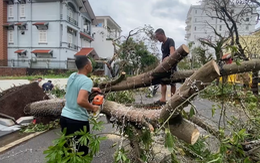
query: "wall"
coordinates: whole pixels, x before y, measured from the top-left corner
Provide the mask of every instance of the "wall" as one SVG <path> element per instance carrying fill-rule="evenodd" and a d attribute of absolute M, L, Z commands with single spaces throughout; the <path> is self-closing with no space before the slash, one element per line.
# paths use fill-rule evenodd
<path fill-rule="evenodd" d="M 0 76 L 25 76 L 26 74 L 26 68 L 1 68 L 0 66 Z"/>
<path fill-rule="evenodd" d="M 92 29 L 95 34 L 94 37 L 94 42 L 93 40 L 92 45 L 95 50 L 99 56 L 99 57 L 104 58 L 112 58 L 112 57 L 114 53 L 114 48 L 111 40 L 106 40 L 107 36 L 107 30 L 102 27 L 93 27 Z M 105 34 L 101 34 L 102 31 Z"/>
<path fill-rule="evenodd" d="M 0 60 L 6 60 L 8 58 L 7 53 L 7 29 L 4 27 L 2 25 L 7 22 L 7 5 L 5 1 L 1 0 L 0 3 L 0 37 L 1 35 L 0 40 Z"/>

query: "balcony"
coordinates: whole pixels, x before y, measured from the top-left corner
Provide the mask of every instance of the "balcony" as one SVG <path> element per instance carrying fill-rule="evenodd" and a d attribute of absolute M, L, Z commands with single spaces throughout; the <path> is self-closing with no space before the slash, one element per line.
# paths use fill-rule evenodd
<path fill-rule="evenodd" d="M 185 38 L 189 38 L 191 34 L 192 33 L 187 33 L 185 36 Z"/>
<path fill-rule="evenodd" d="M 67 17 L 67 21 L 72 24 L 76 26 L 78 26 L 78 22 L 74 19 L 68 16 Z"/>
<path fill-rule="evenodd" d="M 76 50 L 78 50 L 78 46 L 70 43 L 68 43 L 68 48 Z"/>
<path fill-rule="evenodd" d="M 89 30 L 85 28 L 83 28 L 83 32 L 89 35 L 91 35 L 91 34 L 90 30 Z"/>
<path fill-rule="evenodd" d="M 191 27 L 191 25 L 187 25 L 185 28 L 186 31 L 189 31 Z"/>

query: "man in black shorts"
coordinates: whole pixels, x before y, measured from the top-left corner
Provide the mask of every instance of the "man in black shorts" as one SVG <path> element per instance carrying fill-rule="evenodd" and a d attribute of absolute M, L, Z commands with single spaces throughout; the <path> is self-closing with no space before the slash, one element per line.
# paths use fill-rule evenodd
<path fill-rule="evenodd" d="M 160 28 L 155 31 L 155 36 L 158 41 L 162 42 L 161 48 L 162 54 L 162 61 L 164 61 L 168 56 L 173 55 L 173 54 L 175 51 L 175 43 L 173 39 L 171 38 L 167 38 L 163 29 Z M 162 96 L 160 100 L 155 103 L 157 104 L 164 104 L 166 103 L 166 99 L 167 85 L 166 85 L 162 83 L 161 86 L 161 94 Z M 171 97 L 174 93 L 175 94 L 176 89 L 176 85 L 177 84 L 173 83 L 171 85 Z M 172 72 L 176 71 L 176 66 L 173 66 L 169 73 L 174 73 Z"/>

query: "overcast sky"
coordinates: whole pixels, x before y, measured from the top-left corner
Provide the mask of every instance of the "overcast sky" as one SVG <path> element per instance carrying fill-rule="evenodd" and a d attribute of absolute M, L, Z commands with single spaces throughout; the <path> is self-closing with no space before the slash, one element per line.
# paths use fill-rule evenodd
<path fill-rule="evenodd" d="M 185 29 L 186 25 L 185 22 L 188 10 L 192 4 L 198 4 L 198 0 L 89 0 L 89 1 L 96 16 L 111 16 L 121 27 L 123 31 L 122 34 L 125 35 L 132 29 L 139 27 L 143 27 L 145 24 L 150 25 L 155 29 L 159 28 L 163 28 L 165 30 L 167 37 L 170 37 L 174 39 L 177 47 L 182 44 L 186 44 L 184 39 L 185 35 Z"/>

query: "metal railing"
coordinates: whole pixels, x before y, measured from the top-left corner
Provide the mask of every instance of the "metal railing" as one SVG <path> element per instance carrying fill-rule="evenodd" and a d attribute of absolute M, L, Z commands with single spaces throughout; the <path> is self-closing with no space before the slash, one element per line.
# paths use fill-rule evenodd
<path fill-rule="evenodd" d="M 74 19 L 68 16 L 67 17 L 67 21 L 74 25 L 78 26 L 78 22 Z"/>
<path fill-rule="evenodd" d="M 75 61 L 73 60 L 54 60 L 50 58 L 49 59 L 45 58 L 39 58 L 29 59 L 25 58 L 27 59 L 19 59 L 13 60 L 15 59 L 7 60 L 0 60 L 0 67 L 5 67 L 22 68 L 33 68 L 42 69 L 40 68 L 47 69 L 76 69 Z"/>
<path fill-rule="evenodd" d="M 85 28 L 83 28 L 83 33 L 85 33 L 89 35 L 91 35 L 91 34 L 90 30 L 88 30 Z"/>
<path fill-rule="evenodd" d="M 68 43 L 68 48 L 76 50 L 78 50 L 79 47 L 78 46 L 74 44 Z"/>

